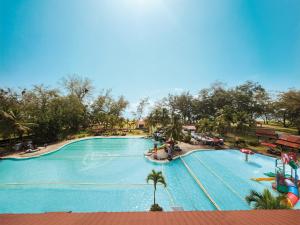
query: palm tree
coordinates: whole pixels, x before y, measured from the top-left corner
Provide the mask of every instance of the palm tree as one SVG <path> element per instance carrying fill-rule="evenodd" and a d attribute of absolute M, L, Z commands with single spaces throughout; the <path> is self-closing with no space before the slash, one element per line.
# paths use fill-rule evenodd
<path fill-rule="evenodd" d="M 133 121 L 132 119 L 129 123 L 129 128 L 131 129 L 135 129 L 136 127 L 137 121 L 133 119 Z"/>
<path fill-rule="evenodd" d="M 154 189 L 154 203 L 151 208 L 151 209 L 154 208 L 160 208 L 156 202 L 156 192 L 157 184 L 161 183 L 165 188 L 167 185 L 161 171 L 157 171 L 157 173 L 155 170 L 151 170 L 153 171 L 148 175 L 146 181 L 147 179 L 147 183 L 149 183 L 149 181 L 153 181 Z"/>
<path fill-rule="evenodd" d="M 275 196 L 267 189 L 266 189 L 261 193 L 259 193 L 254 190 L 251 190 L 249 195 L 245 198 L 247 202 L 249 205 L 253 205 L 254 209 L 290 209 L 290 208 L 286 203 L 285 205 L 286 196 L 284 195 Z"/>
<path fill-rule="evenodd" d="M 182 131 L 182 125 L 179 116 L 175 115 L 173 116 L 171 124 L 167 127 L 166 132 L 166 134 L 167 138 L 176 141 L 181 140 L 182 136 L 183 136 Z"/>
<path fill-rule="evenodd" d="M 26 126 L 30 124 L 31 123 L 24 123 L 20 122 L 13 112 L 6 112 L 2 110 L 0 110 L 0 131 L 2 134 L 4 138 L 10 138 L 13 134 L 15 137 L 16 133 L 21 140 L 24 134 L 25 133 L 30 131 L 30 128 Z"/>

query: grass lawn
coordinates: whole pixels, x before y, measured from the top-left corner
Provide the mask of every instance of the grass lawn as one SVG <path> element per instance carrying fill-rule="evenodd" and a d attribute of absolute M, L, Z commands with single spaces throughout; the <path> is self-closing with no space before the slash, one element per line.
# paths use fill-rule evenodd
<path fill-rule="evenodd" d="M 225 137 L 225 144 L 230 147 L 236 147 L 235 144 L 236 138 L 238 137 L 241 141 L 241 139 L 245 141 L 245 145 L 243 146 L 238 146 L 241 148 L 248 148 L 265 154 L 270 155 L 267 151 L 268 149 L 268 147 L 260 145 L 258 141 L 258 138 L 254 135 L 245 135 L 230 133 L 228 133 Z M 276 130 L 277 132 L 281 132 L 297 135 L 298 133 L 296 128 L 285 128 L 281 125 L 275 123 L 271 123 L 268 125 L 263 124 L 263 128 L 272 128 Z M 299 160 L 300 158 L 300 153 L 299 155 Z"/>
<path fill-rule="evenodd" d="M 255 135 L 246 135 L 240 134 L 230 133 L 225 136 L 225 144 L 229 146 L 234 146 L 235 142 L 237 137 L 245 141 L 245 146 L 242 147 L 250 148 L 254 150 L 261 151 L 266 151 L 268 148 L 259 144 L 258 139 Z M 294 127 L 290 127 L 286 128 L 284 127 L 280 124 L 274 122 L 270 122 L 268 125 L 264 124 L 263 124 L 262 128 L 266 128 L 275 129 L 275 131 L 280 132 L 288 133 L 293 135 L 297 135 L 298 133 L 297 129 Z"/>
<path fill-rule="evenodd" d="M 225 136 L 225 144 L 229 146 L 234 146 L 237 136 L 240 140 L 244 140 L 245 142 L 245 146 L 242 147 L 244 147 L 254 149 L 258 151 L 263 151 L 267 149 L 263 146 L 260 146 L 257 137 L 252 135 L 239 135 L 231 133 L 230 133 Z"/>
<path fill-rule="evenodd" d="M 297 135 L 298 133 L 297 128 L 293 127 L 288 127 L 286 128 L 279 124 L 277 123 L 271 122 L 268 124 L 263 124 L 263 128 L 269 128 L 274 129 L 279 132 L 283 132 L 293 134 L 293 135 Z"/>

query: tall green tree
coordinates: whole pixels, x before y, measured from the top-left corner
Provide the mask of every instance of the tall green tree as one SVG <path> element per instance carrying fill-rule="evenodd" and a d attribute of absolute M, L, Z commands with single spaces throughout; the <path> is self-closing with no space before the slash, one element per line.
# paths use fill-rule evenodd
<path fill-rule="evenodd" d="M 183 138 L 182 127 L 182 123 L 179 116 L 175 114 L 175 116 L 174 114 L 171 120 L 171 122 L 166 128 L 166 136 L 167 138 L 172 140 L 177 141 L 181 140 Z"/>
<path fill-rule="evenodd" d="M 3 138 L 9 138 L 17 136 L 21 139 L 26 132 L 27 134 L 30 130 L 30 129 L 27 124 L 20 121 L 18 119 L 14 114 L 13 112 L 6 112 L 2 110 L 0 110 L 0 132 Z"/>
<path fill-rule="evenodd" d="M 263 115 L 263 106 L 262 104 L 264 101 L 260 99 L 264 97 L 265 90 L 260 84 L 249 81 L 243 84 L 238 86 L 233 90 L 232 95 L 234 101 L 233 103 L 233 107 L 236 112 L 235 117 L 235 121 L 239 129 L 243 130 L 248 127 L 253 127 L 255 124 L 255 119 Z"/>
<path fill-rule="evenodd" d="M 291 125 L 296 127 L 298 131 L 298 134 L 300 134 L 300 91 L 298 90 L 293 90 L 293 89 L 286 92 L 281 93 L 279 96 L 279 101 L 278 99 L 277 105 L 279 113 L 276 115 L 281 115 L 282 121 L 284 121 L 284 125 L 286 125 L 286 120 L 288 120 L 289 121 Z"/>
<path fill-rule="evenodd" d="M 154 107 L 146 119 L 148 126 L 152 126 L 154 127 L 161 126 L 164 128 L 170 123 L 171 119 L 169 110 L 165 107 L 159 106 L 159 105 L 155 107 Z"/>
<path fill-rule="evenodd" d="M 179 95 L 169 95 L 168 99 L 168 103 L 170 108 L 171 113 L 178 113 L 184 123 L 191 123 L 192 121 L 192 106 L 193 96 L 188 92 L 184 92 Z"/>
<path fill-rule="evenodd" d="M 62 79 L 62 84 L 63 86 L 67 91 L 69 95 L 73 95 L 77 97 L 81 102 L 83 101 L 85 97 L 90 96 L 94 88 L 91 80 L 85 77 L 83 77 L 77 74 L 72 74 Z"/>
<path fill-rule="evenodd" d="M 132 113 L 134 114 L 137 121 L 141 120 L 143 118 L 146 108 L 149 104 L 149 98 L 147 97 L 142 99 L 141 99 L 137 106 L 136 112 Z"/>
<path fill-rule="evenodd" d="M 101 93 L 94 102 L 91 107 L 92 109 L 91 116 L 92 114 L 93 122 L 100 125 L 101 125 L 106 129 L 113 129 L 116 125 L 121 126 L 124 120 L 125 119 L 121 116 L 127 107 L 129 103 L 128 102 L 123 96 L 121 96 L 116 99 L 111 95 L 111 90 L 106 90 Z"/>

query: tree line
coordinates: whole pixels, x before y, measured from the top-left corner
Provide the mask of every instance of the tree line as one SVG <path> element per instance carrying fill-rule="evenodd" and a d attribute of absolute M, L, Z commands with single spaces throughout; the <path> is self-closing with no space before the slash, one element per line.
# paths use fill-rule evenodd
<path fill-rule="evenodd" d="M 30 90 L 25 89 L 17 91 L 9 88 L 0 88 L 0 136 L 3 139 L 9 139 L 13 137 L 19 137 L 21 140 L 24 135 L 31 135 L 36 143 L 53 142 L 65 138 L 66 136 L 88 128 L 95 124 L 100 125 L 105 128 L 113 128 L 126 120 L 122 115 L 129 103 L 123 96 L 116 98 L 112 96 L 111 90 L 103 90 L 96 98 L 92 98 L 94 87 L 91 81 L 87 78 L 80 77 L 79 75 L 72 75 L 62 79 L 61 84 L 61 88 L 50 88 L 43 85 L 35 85 Z"/>
<path fill-rule="evenodd" d="M 9 88 L 0 88 L 0 138 L 7 139 L 18 136 L 21 140 L 24 135 L 32 135 L 35 142 L 40 143 L 50 142 L 62 139 L 69 135 L 95 126 L 105 130 L 122 127 L 126 124 L 135 125 L 135 121 L 124 118 L 124 113 L 129 104 L 124 96 L 113 97 L 111 90 L 102 90 L 97 96 L 93 95 L 94 87 L 90 79 L 72 75 L 62 79 L 60 88 L 50 88 L 43 85 L 36 85 L 29 89 L 14 90 Z M 146 124 L 150 129 L 158 126 L 167 127 L 174 136 L 180 136 L 181 124 L 196 124 L 199 131 L 206 132 L 215 132 L 221 134 L 234 130 L 240 132 L 246 131 L 254 127 L 257 120 L 262 120 L 267 124 L 271 121 L 275 121 L 286 127 L 296 127 L 300 134 L 300 90 L 291 89 L 273 96 L 260 84 L 249 81 L 235 87 L 227 88 L 223 83 L 215 83 L 211 87 L 200 90 L 197 95 L 191 95 L 188 91 L 174 96 L 170 94 L 156 103 L 145 118 Z M 142 118 L 149 104 L 147 97 L 138 104 L 134 119 L 138 120 Z"/>
<path fill-rule="evenodd" d="M 160 126 L 165 127 L 177 120 L 182 124 L 195 124 L 200 132 L 215 132 L 221 134 L 231 131 L 241 132 L 245 132 L 254 128 L 258 120 L 263 120 L 266 125 L 271 121 L 281 124 L 284 127 L 296 127 L 300 135 L 300 90 L 292 89 L 280 93 L 274 96 L 261 85 L 255 82 L 248 81 L 240 85 L 233 87 L 227 88 L 225 84 L 221 83 L 214 83 L 211 87 L 200 90 L 197 95 L 191 95 L 188 91 L 177 95 L 169 95 L 157 102 L 148 115 L 146 120 L 149 127 L 155 127 Z"/>

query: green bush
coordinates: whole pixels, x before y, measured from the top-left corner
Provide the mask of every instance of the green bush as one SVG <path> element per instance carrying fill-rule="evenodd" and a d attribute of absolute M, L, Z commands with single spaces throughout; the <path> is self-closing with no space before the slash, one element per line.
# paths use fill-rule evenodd
<path fill-rule="evenodd" d="M 235 139 L 235 146 L 238 147 L 245 147 L 246 145 L 246 141 L 244 139 L 240 138 L 239 137 L 236 141 Z"/>
<path fill-rule="evenodd" d="M 190 143 L 191 139 L 191 135 L 184 135 L 183 140 L 181 141 L 188 143 Z"/>
<path fill-rule="evenodd" d="M 256 147 L 259 146 L 259 142 L 255 141 L 248 141 L 247 145 L 248 143 L 248 145 Z"/>
<path fill-rule="evenodd" d="M 161 207 L 157 204 L 153 204 L 151 207 L 150 211 L 163 211 L 163 208 Z"/>

